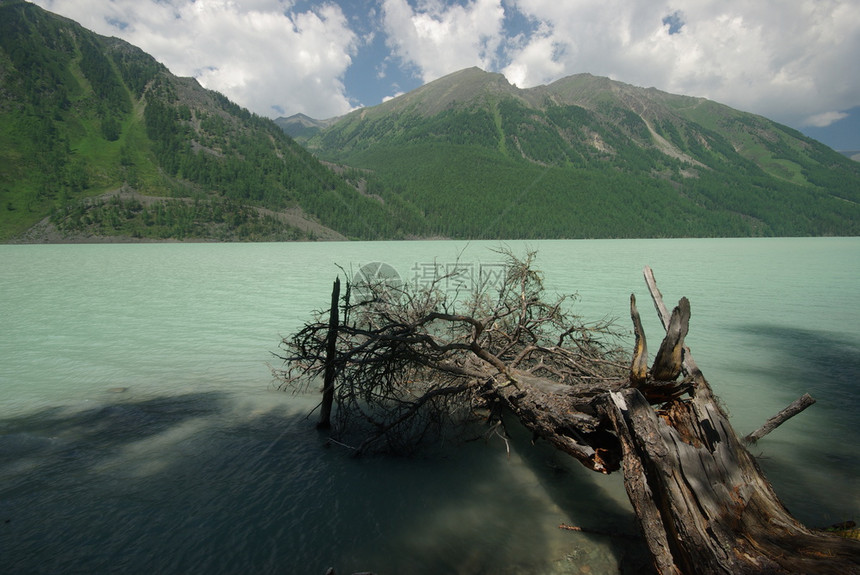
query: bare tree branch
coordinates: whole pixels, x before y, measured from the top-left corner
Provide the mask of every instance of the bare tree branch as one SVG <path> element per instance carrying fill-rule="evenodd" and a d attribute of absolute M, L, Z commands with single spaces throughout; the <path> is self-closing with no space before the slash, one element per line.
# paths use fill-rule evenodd
<path fill-rule="evenodd" d="M 541 275 L 531 267 L 535 254 L 530 252 L 522 261 L 508 251 L 500 251 L 506 262 L 506 274 L 500 285 L 485 285 L 471 294 L 442 292 L 440 285 L 454 274 L 440 275 L 423 289 L 413 290 L 407 285 L 391 285 L 381 281 L 346 287 L 357 299 L 351 303 L 347 297 L 342 300 L 344 321 L 338 326 L 335 389 L 337 410 L 334 417 L 336 435 L 365 428 L 358 452 L 363 452 L 372 446 L 403 446 L 419 440 L 445 421 L 471 421 L 472 411 L 461 406 L 499 403 L 494 391 L 507 386 L 517 389 L 521 375 L 550 378 L 561 383 L 587 385 L 614 380 L 625 371 L 625 354 L 617 343 L 620 335 L 608 321 L 589 326 L 570 313 L 568 304 L 574 299 L 563 295 L 547 301 Z M 329 323 L 326 312 L 318 312 L 315 319 L 292 337 L 283 339 L 279 357 L 285 366 L 276 372 L 281 388 L 302 392 L 324 372 Z"/>

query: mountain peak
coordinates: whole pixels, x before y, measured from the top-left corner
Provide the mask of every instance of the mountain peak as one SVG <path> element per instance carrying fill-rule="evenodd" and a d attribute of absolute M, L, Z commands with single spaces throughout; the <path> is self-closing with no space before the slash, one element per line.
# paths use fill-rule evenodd
<path fill-rule="evenodd" d="M 503 95 L 516 96 L 520 90 L 509 83 L 503 74 L 484 71 L 477 67 L 471 67 L 452 73 L 430 82 L 409 93 L 401 95 L 375 107 L 386 113 L 414 110 L 425 116 L 432 116 L 456 104 L 469 103 Z"/>
<path fill-rule="evenodd" d="M 273 121 L 285 132 L 292 137 L 309 137 L 335 122 L 338 118 L 337 117 L 325 120 L 320 120 L 312 118 L 302 113 L 298 113 L 288 117 L 279 117 Z"/>
<path fill-rule="evenodd" d="M 759 117 L 701 98 L 672 94 L 585 73 L 566 77 L 546 85 L 520 90 L 500 75 L 472 67 L 449 74 L 388 102 L 348 114 L 305 141 L 319 157 L 372 173 L 401 194 L 396 198 L 422 219 L 432 234 L 450 237 L 641 237 L 723 235 L 856 235 L 860 219 L 857 188 L 860 172 L 849 160 L 794 131 Z M 486 217 L 498 209 L 502 215 Z M 384 198 L 394 206 L 395 197 Z"/>
<path fill-rule="evenodd" d="M 282 120 L 297 129 L 317 157 L 282 133 L 276 125 L 203 88 L 194 79 L 178 78 L 141 50 L 95 34 L 30 4 L 0 1 L 0 125 L 13 127 L 0 135 L 0 240 L 12 238 L 42 219 L 69 237 L 117 236 L 161 238 L 284 239 L 322 237 L 320 225 L 337 231 L 326 237 L 384 238 L 443 237 L 476 239 L 860 234 L 860 166 L 786 126 L 706 100 L 674 95 L 583 73 L 542 86 L 520 90 L 501 75 L 473 67 L 449 74 L 398 98 L 336 118 L 318 122 L 301 113 Z"/>

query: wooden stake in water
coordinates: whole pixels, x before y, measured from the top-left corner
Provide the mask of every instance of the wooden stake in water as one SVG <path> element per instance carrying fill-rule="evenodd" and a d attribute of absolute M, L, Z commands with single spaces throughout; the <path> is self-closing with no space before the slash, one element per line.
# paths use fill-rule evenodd
<path fill-rule="evenodd" d="M 337 333 L 339 321 L 338 306 L 340 287 L 340 281 L 338 276 L 333 285 L 329 323 L 329 328 L 327 336 L 326 361 L 324 376 L 323 395 L 321 410 L 320 420 L 317 425 L 317 429 L 327 429 L 331 427 L 330 419 L 334 395 L 334 382 L 336 370 L 335 366 Z"/>

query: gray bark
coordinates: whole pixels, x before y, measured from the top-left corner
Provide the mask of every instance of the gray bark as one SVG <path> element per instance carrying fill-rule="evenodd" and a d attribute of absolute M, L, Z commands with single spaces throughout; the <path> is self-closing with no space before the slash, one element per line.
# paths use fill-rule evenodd
<path fill-rule="evenodd" d="M 760 428 L 744 437 L 744 442 L 748 444 L 753 444 L 771 432 L 787 420 L 796 415 L 815 403 L 816 400 L 808 394 L 804 394 L 774 416 L 768 419 Z"/>

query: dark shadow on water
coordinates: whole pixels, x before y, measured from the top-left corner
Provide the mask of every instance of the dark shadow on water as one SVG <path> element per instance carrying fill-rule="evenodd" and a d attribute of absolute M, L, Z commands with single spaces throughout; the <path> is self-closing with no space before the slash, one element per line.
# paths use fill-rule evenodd
<path fill-rule="evenodd" d="M 831 333 L 772 325 L 757 325 L 739 327 L 736 332 L 755 350 L 761 350 L 761 356 L 771 358 L 767 366 L 755 365 L 755 355 L 738 368 L 755 373 L 755 380 L 765 383 L 765 389 L 750 390 L 750 401 L 755 401 L 764 394 L 781 397 L 781 401 L 768 417 L 804 393 L 808 393 L 816 399 L 815 404 L 761 440 L 750 452 L 762 456 L 759 462 L 785 504 L 799 518 L 814 528 L 849 519 L 858 519 L 860 497 L 855 484 L 860 468 L 860 342 L 843 339 Z"/>
<path fill-rule="evenodd" d="M 767 349 L 769 354 L 778 351 L 780 362 L 778 368 L 759 372 L 765 377 L 769 376 L 780 386 L 806 390 L 822 400 L 830 399 L 841 404 L 839 408 L 854 411 L 860 406 L 860 393 L 857 387 L 858 375 L 860 371 L 860 342 L 845 341 L 829 333 L 781 326 L 759 325 L 739 328 L 738 332 L 753 338 L 755 344 Z"/>
<path fill-rule="evenodd" d="M 237 395 L 215 392 L 138 399 L 119 396 L 90 409 L 53 408 L 0 420 L 0 558 L 3 573 L 322 573 L 332 565 L 342 574 L 372 569 L 380 573 L 560 573 L 540 535 L 558 527 L 530 510 L 544 505 L 533 491 L 517 489 L 507 459 L 483 444 L 462 445 L 409 458 L 352 458 L 339 448 L 327 448 L 304 414 L 280 401 L 245 406 Z M 572 474 L 570 480 L 543 463 L 546 451 L 522 451 L 549 493 L 570 516 L 577 516 L 577 501 L 591 500 L 612 523 L 628 523 L 630 513 Z"/>
<path fill-rule="evenodd" d="M 645 541 L 641 538 L 632 508 L 628 503 L 624 494 L 621 502 L 605 490 L 613 487 L 606 484 L 613 480 L 618 482 L 614 487 L 620 488 L 622 480 L 622 472 L 618 471 L 610 478 L 585 468 L 579 462 L 543 441 L 532 442 L 529 433 L 515 422 L 508 422 L 507 426 L 513 443 L 519 454 L 538 478 L 544 489 L 575 526 L 588 530 L 588 534 L 573 532 L 571 539 L 571 560 L 587 566 L 586 556 L 579 560 L 578 555 L 584 555 L 576 543 L 577 538 L 582 537 L 609 545 L 618 563 L 618 573 L 629 575 L 651 575 L 655 572 Z"/>
<path fill-rule="evenodd" d="M 77 409 L 64 406 L 48 408 L 39 412 L 0 421 L 0 430 L 7 432 L 11 430 L 21 433 L 30 433 L 42 438 L 63 436 L 71 433 L 83 441 L 98 438 L 108 447 L 139 439 L 143 436 L 159 434 L 189 418 L 212 415 L 220 410 L 227 396 L 218 392 L 207 392 L 173 396 L 159 397 L 135 401 L 123 401 L 119 399 L 115 403 L 103 404 L 87 409 Z"/>

